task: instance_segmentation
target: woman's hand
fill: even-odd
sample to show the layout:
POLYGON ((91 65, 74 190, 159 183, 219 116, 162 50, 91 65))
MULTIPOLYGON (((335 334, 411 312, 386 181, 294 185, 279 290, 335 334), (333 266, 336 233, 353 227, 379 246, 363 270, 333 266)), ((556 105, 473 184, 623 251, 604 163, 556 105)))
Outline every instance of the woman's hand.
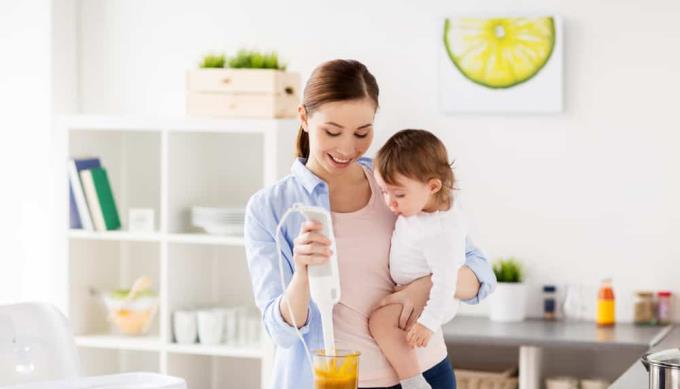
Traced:
POLYGON ((306 272, 308 265, 320 264, 329 260, 331 253, 330 245, 331 241, 320 232, 322 228, 322 224, 315 221, 307 221, 302 224, 300 232, 294 241, 293 252, 293 257, 296 267, 296 273, 299 271, 306 272))
MULTIPOLYGON (((402 311, 399 320, 399 328, 409 331, 420 316, 427 302, 432 285, 431 279, 431 275, 414 280, 414 281, 403 287, 398 287, 394 293, 382 299, 378 305, 378 308, 390 304, 402 304, 402 311)), ((480 285, 476 276, 472 270, 466 266, 462 266, 458 272, 458 278, 455 298, 463 300, 472 298, 477 295, 480 285)))
POLYGON ((427 301, 432 284, 431 280, 431 276, 426 276, 415 280, 404 287, 398 288, 396 292, 389 295, 380 301, 378 307, 380 307, 391 304, 402 304, 402 309, 399 321, 399 327, 403 330, 410 330, 421 314, 427 301))
POLYGON ((433 333, 431 330, 419 323, 417 323, 407 332, 407 342, 412 348, 419 347, 426 347, 433 333))
POLYGON ((331 253, 329 240, 319 232, 323 226, 317 222, 306 222, 302 224, 300 233, 294 241, 293 253, 293 257, 295 264, 295 271, 282 299, 281 299, 279 308, 284 321, 290 325, 300 328, 304 326, 308 319, 307 315, 310 297, 307 267, 309 265, 321 264, 329 260, 331 253))

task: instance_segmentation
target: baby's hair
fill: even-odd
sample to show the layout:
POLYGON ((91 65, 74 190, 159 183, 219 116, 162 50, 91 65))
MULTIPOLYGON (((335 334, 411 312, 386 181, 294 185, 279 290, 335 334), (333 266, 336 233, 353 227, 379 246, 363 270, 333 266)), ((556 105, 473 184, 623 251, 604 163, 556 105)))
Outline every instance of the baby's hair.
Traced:
POLYGON ((450 204, 455 182, 455 178, 445 145, 433 134, 425 130, 417 129, 405 129, 394 134, 379 150, 374 160, 374 167, 385 182, 390 185, 397 185, 396 175, 399 174, 426 184, 430 179, 439 179, 442 183, 442 189, 435 195, 440 204, 450 204))

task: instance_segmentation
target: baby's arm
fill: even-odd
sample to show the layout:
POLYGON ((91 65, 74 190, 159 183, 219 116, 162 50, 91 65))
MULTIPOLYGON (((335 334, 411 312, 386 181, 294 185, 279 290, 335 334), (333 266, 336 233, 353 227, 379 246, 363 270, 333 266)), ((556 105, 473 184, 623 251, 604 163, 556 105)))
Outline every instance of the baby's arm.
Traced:
POLYGON ((428 301, 417 323, 434 332, 443 324, 452 319, 455 314, 455 305, 458 301, 452 301, 451 296, 455 295, 458 271, 465 261, 465 229, 462 223, 448 224, 446 229, 426 237, 424 251, 427 262, 432 272, 432 286, 428 301))

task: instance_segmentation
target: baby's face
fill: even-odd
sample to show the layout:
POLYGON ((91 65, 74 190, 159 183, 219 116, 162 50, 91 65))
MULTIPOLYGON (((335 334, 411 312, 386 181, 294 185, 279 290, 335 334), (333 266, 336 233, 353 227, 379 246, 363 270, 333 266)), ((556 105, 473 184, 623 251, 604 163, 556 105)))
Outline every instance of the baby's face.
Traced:
POLYGON ((407 216, 411 216, 423 211, 432 200, 432 190, 428 183, 424 183, 404 176, 400 174, 396 174, 396 185, 390 185, 386 183, 378 172, 374 170, 374 175, 383 195, 383 199, 392 212, 398 215, 407 216))

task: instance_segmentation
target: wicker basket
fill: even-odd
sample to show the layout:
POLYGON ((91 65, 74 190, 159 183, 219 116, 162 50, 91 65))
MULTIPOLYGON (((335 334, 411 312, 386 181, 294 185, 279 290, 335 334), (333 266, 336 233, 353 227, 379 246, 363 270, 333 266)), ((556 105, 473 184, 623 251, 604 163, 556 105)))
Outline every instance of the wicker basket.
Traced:
POLYGON ((471 370, 457 369, 455 371, 457 385, 457 389, 517 389, 518 387, 517 368, 508 369, 502 372, 494 372, 471 370))

